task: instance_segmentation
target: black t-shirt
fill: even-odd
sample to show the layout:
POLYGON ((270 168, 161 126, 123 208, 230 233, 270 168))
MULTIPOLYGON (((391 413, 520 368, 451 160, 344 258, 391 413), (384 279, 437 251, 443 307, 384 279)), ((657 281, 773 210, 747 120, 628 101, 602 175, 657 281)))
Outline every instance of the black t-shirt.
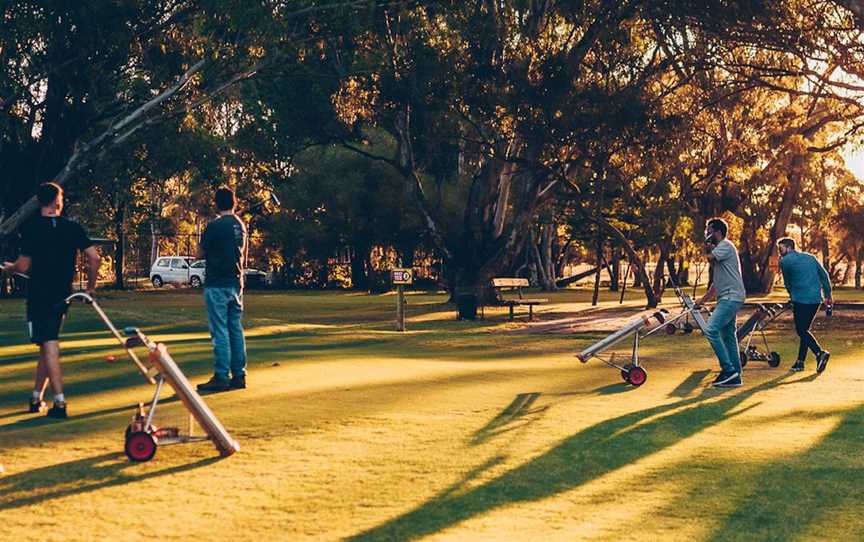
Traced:
POLYGON ((246 241, 246 228, 242 221, 234 215, 225 215, 209 223, 205 230, 201 240, 201 244, 206 260, 205 287, 234 287, 241 288, 242 266, 242 251, 246 241))
POLYGON ((93 245, 85 230, 77 223, 62 217, 50 217, 38 216, 25 223, 21 229, 21 254, 31 258, 27 296, 28 304, 32 306, 50 306, 58 303, 70 295, 74 276, 77 251, 82 251, 93 245))

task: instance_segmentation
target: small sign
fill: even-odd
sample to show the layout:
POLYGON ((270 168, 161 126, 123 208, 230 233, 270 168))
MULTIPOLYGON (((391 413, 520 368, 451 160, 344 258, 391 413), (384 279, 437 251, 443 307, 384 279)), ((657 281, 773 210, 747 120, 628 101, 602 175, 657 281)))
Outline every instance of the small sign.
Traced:
POLYGON ((397 285, 401 284, 405 285, 407 284, 411 284, 413 280, 413 273, 411 269, 395 268, 397 269, 392 269, 391 274, 392 283, 397 285))

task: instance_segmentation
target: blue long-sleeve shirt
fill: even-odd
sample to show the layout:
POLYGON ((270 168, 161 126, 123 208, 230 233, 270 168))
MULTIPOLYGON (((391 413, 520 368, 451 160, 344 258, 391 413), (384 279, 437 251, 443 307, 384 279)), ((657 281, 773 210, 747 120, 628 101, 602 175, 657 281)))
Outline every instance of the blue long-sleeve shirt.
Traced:
POLYGON ((823 301, 822 293, 827 298, 831 298, 831 286, 829 276, 819 261, 812 254, 795 251, 787 254, 780 259, 780 266, 786 288, 793 302, 805 304, 819 304, 823 301))

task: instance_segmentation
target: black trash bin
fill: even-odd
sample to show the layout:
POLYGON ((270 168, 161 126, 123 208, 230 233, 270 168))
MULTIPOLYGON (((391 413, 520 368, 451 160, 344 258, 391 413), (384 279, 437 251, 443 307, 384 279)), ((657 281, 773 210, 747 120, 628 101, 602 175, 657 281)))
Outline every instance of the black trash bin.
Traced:
POLYGON ((473 293, 460 293, 457 297, 457 309, 458 307, 457 319, 462 320, 477 320, 477 307, 478 309, 477 295, 473 293))

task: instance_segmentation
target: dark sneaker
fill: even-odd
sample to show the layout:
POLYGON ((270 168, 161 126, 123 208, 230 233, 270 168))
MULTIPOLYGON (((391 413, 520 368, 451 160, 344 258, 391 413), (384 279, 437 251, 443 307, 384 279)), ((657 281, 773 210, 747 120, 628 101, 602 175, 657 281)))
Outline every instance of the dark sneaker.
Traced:
POLYGON ((207 392, 220 392, 230 390, 230 381, 227 379, 218 377, 214 375, 208 382, 197 385, 197 390, 207 392))
POLYGON ((732 373, 728 373, 726 377, 722 379, 718 378, 714 383, 713 386, 718 387, 738 387, 742 385, 742 380, 739 372, 734 372, 732 373))
POLYGON ((825 369, 827 365, 828 361, 830 357, 830 352, 824 350, 819 354, 817 356, 817 362, 816 369, 817 373, 822 373, 825 369))
POLYGON ((797 360, 794 365, 790 368, 791 371, 796 372, 803 371, 805 367, 804 362, 803 360, 797 360))
POLYGON ((712 381, 711 386, 716 385, 720 382, 725 380, 729 378, 729 376, 734 373, 732 373, 721 371, 716 378, 712 381))
POLYGON ((29 413, 41 413, 47 410, 47 405, 46 401, 33 399, 31 398, 29 405, 29 413))
POLYGON ((245 375, 233 376, 230 382, 230 389, 246 389, 246 382, 245 375))
POLYGON ((47 412, 46 416, 51 418, 62 419, 67 419, 67 408, 65 403, 62 404, 54 403, 50 409, 47 412))

